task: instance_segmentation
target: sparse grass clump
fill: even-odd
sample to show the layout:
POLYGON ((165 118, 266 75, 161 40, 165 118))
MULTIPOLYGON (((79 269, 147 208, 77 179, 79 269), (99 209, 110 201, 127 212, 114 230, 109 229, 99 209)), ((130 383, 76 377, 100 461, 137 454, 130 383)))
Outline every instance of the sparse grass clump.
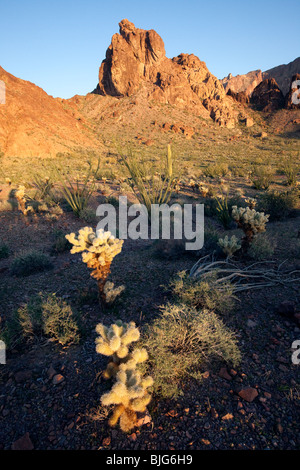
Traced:
POLYGON ((41 293, 37 296, 31 297, 28 303, 23 305, 6 320, 5 326, 2 330, 0 335, 5 341, 8 347, 14 347, 23 342, 31 342, 43 338, 44 336, 53 338, 63 345, 79 342, 79 329, 76 317, 71 308, 66 302, 52 294, 45 295, 41 293))
POLYGON ((25 252, 16 255, 12 262, 10 269, 10 274, 18 276, 28 276, 35 273, 44 271, 52 268, 53 266, 52 262, 49 256, 41 252, 34 250, 25 252))
POLYGON ((182 385, 189 378, 201 379, 200 371, 202 366, 214 360, 226 361, 234 366, 240 362, 240 354, 235 336, 222 322, 215 313, 204 310, 200 311, 193 307, 182 304, 176 305, 168 304, 161 308, 160 316, 149 326, 141 343, 148 349, 149 357, 147 370, 154 379, 154 392, 164 398, 177 396, 183 394, 182 385))

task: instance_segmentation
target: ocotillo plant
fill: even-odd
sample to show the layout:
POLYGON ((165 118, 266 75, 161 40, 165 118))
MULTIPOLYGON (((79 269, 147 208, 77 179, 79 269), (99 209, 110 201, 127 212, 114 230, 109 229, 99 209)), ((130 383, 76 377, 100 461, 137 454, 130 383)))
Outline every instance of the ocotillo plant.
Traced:
POLYGON ((98 353, 110 356, 110 361, 104 374, 104 378, 109 378, 114 377, 116 381, 111 390, 101 397, 101 401, 104 406, 115 405, 112 416, 109 421, 110 426, 115 426, 120 419, 120 428, 125 432, 129 431, 136 425, 137 419, 137 412, 144 412, 152 397, 147 390, 153 383, 153 379, 149 376, 143 378, 141 374, 137 369, 137 364, 145 361, 149 357, 145 349, 135 349, 129 352, 130 344, 138 340, 140 336, 139 331, 134 322, 126 323, 119 320, 107 328, 101 323, 97 325, 96 330, 100 335, 96 340, 96 350, 98 353))
POLYGON ((87 264, 88 268, 92 268, 91 276, 97 280, 101 300, 108 304, 107 300, 111 301, 112 297, 115 299, 117 294, 121 293, 124 288, 113 289, 113 285, 111 282, 107 289, 105 288, 110 270, 112 261, 115 256, 120 253, 122 249, 123 241, 116 238, 108 231, 101 229, 95 233, 91 227, 85 227, 79 230, 78 237, 73 233, 66 235, 66 239, 73 245, 71 252, 72 254, 82 252, 82 261, 87 264), (112 294, 108 296, 108 300, 106 297, 108 293, 112 294))

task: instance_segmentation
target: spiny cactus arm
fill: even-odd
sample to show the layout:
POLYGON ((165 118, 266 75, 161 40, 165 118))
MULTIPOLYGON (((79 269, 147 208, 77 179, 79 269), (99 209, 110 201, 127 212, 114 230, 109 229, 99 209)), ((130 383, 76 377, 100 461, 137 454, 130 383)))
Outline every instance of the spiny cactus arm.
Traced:
POLYGON ((144 412, 147 406, 150 403, 152 396, 146 393, 143 397, 134 399, 131 403, 130 406, 134 411, 139 412, 144 412))
POLYGON ((102 338, 96 338, 96 349, 97 353, 107 356, 109 356, 113 355, 114 351, 110 346, 109 343, 102 338))
POLYGON ((122 343, 125 345, 127 345, 131 343, 132 342, 138 341, 138 340, 140 337, 140 333, 138 329, 135 325, 135 323, 131 322, 132 323, 128 324, 127 328, 122 337, 122 343))
POLYGON ((126 407, 128 406, 130 398, 128 392, 128 390, 125 384, 119 381, 113 385, 112 389, 101 397, 101 401, 104 406, 107 406, 115 404, 118 405, 118 404, 122 404, 126 407))
POLYGON ((109 425, 112 427, 116 426, 117 423, 121 415, 124 413, 125 409, 125 408, 123 404, 120 404, 115 407, 112 415, 109 420, 109 425))

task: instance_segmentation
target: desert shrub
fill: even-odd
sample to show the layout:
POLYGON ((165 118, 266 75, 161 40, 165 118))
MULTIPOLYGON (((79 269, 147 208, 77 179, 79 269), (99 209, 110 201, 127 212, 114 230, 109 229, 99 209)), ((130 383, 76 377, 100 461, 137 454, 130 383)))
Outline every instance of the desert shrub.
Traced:
POLYGON ((229 171, 228 165, 224 163, 217 163, 210 165, 203 170, 203 174, 207 177, 215 178, 219 177, 223 177, 227 175, 229 171))
POLYGON ((63 231, 59 230, 54 230, 52 233, 53 239, 54 237, 54 242, 52 247, 52 251, 55 253, 62 253, 71 249, 72 247, 71 243, 65 238, 65 235, 63 231))
POLYGON ((274 241, 269 240, 269 238, 265 235, 267 234, 258 234, 254 239, 248 251, 248 255, 253 259, 259 261, 270 258, 274 255, 275 245, 274 241))
POLYGON ((8 258, 10 254, 10 250, 7 244, 3 243, 0 242, 0 259, 8 258))
POLYGON ((295 186, 297 182, 297 176, 300 169, 299 161, 299 157, 300 156, 296 157, 289 156, 289 157, 284 158, 283 163, 282 161, 281 169, 284 175, 286 176, 287 180, 287 185, 290 186, 295 186))
POLYGON ((231 310, 234 304, 233 286, 228 282, 225 287, 222 285, 222 291, 218 289, 217 284, 211 281, 215 280, 215 276, 208 277, 202 281, 193 277, 189 277, 186 271, 178 272, 176 277, 171 281, 169 286, 176 301, 198 309, 204 309, 222 314, 226 313, 231 310))
POLYGON ((206 253, 210 253, 216 251, 216 252, 220 251, 220 246, 219 248, 218 242, 220 235, 219 231, 214 227, 206 222, 205 224, 204 231, 204 242, 203 251, 206 253))
POLYGON ((240 354, 234 334, 225 326, 215 313, 204 310, 200 311, 193 307, 182 304, 176 305, 168 304, 161 308, 160 316, 152 323, 148 325, 141 344, 147 348, 149 355, 146 371, 152 375, 154 381, 153 388, 155 393, 163 397, 175 397, 183 394, 182 385, 189 377, 197 379, 201 377, 200 371, 202 366, 214 360, 225 361, 236 366, 240 360, 240 354))
POLYGON ((79 342, 79 331, 78 320, 70 307, 66 302, 52 294, 45 295, 41 293, 37 296, 31 297, 28 303, 20 307, 6 320, 5 326, 1 332, 1 336, 9 347, 14 347, 24 342, 30 342, 36 339, 40 339, 46 336, 54 339, 63 345, 79 342))
POLYGON ((299 203, 299 190, 291 190, 289 191, 281 192, 275 191, 271 191, 261 195, 258 199, 257 207, 261 210, 267 212, 270 216, 270 220, 280 220, 285 218, 293 214, 293 212, 299 203))
POLYGON ((78 217, 88 223, 94 223, 97 221, 96 212, 95 210, 89 207, 86 207, 80 211, 78 215, 78 217))
POLYGON ((268 166, 260 165, 255 165, 251 174, 251 180, 255 189, 260 190, 267 190, 272 182, 272 178, 274 174, 272 167, 268 166))
POLYGON ((52 268, 53 265, 49 256, 41 252, 35 250, 31 250, 33 251, 23 252, 18 254, 13 260, 10 269, 10 274, 18 276, 27 276, 35 273, 44 271, 52 268))

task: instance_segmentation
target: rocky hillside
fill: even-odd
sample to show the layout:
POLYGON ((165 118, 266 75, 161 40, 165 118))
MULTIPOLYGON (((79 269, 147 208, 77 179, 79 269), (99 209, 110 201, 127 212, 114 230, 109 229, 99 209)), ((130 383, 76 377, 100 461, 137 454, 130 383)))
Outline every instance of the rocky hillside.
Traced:
POLYGON ((0 80, 5 83, 6 97, 5 104, 0 104, 0 150, 10 156, 52 156, 59 152, 64 152, 77 147, 95 148, 99 145, 93 134, 88 128, 84 116, 67 100, 55 99, 33 83, 17 78, 10 74, 0 67, 0 80))
POLYGON ((209 72, 205 63, 193 54, 182 54, 172 59, 166 57, 164 44, 162 38, 153 30, 148 31, 136 28, 134 24, 125 19, 119 23, 120 30, 119 34, 114 34, 99 71, 99 82, 94 92, 101 95, 108 95, 117 97, 132 96, 142 87, 147 89, 148 99, 186 109, 204 117, 210 117, 220 125, 232 128, 237 121, 237 114, 233 101, 228 99, 222 85, 216 77, 209 72))

